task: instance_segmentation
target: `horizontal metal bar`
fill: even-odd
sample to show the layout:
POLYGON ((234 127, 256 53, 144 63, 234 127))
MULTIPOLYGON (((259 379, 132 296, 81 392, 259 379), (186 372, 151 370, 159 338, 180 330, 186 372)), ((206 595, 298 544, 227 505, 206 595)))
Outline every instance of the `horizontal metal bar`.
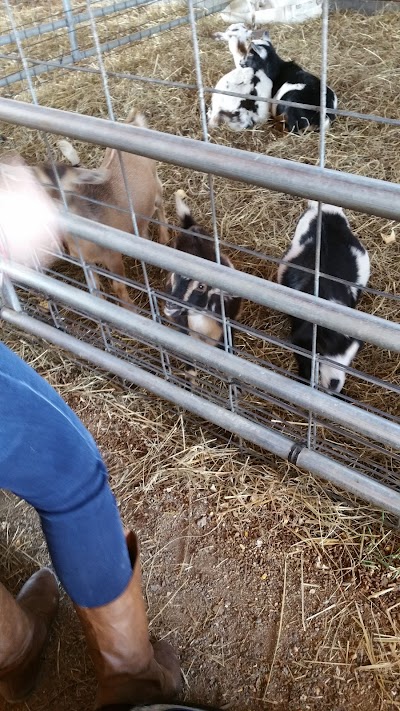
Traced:
POLYGON ((62 223, 66 230, 70 233, 153 265, 203 282, 232 294, 254 302, 316 323, 393 351, 400 352, 400 325, 367 313, 355 310, 287 287, 238 270, 234 270, 145 239, 131 236, 126 233, 87 219, 70 214, 66 215, 62 214, 62 223))
MULTIPOLYGON (((60 62, 54 66, 53 62, 49 63, 45 62, 36 66, 31 68, 29 74, 33 77, 57 68, 62 69, 63 67, 78 61, 95 56, 100 51, 104 53, 132 43, 175 28, 189 23, 190 20, 188 15, 178 18, 172 19, 151 27, 137 31, 129 35, 101 44, 99 50, 94 47, 84 50, 78 50, 71 54, 60 57, 60 62)), ((204 17, 222 10, 227 5, 227 0, 216 5, 214 0, 205 0, 205 5, 201 9, 201 16, 204 17)), ((0 79, 0 87, 7 86, 18 81, 22 81, 26 79, 25 71, 20 71, 0 79)), ((141 0, 140 6, 153 3, 155 0, 141 0)))
POLYGON ((116 123, 103 119, 2 98, 0 102, 0 120, 100 145, 127 151, 176 165, 260 186, 271 190, 325 202, 400 221, 400 185, 388 182, 287 160, 196 140, 121 123, 116 123))
MULTIPOLYGON (((92 346, 48 325, 38 321, 22 313, 16 313, 7 308, 1 310, 1 316, 9 323, 35 335, 45 339, 104 369, 186 409, 200 417, 253 443, 282 458, 287 459, 295 444, 293 440, 266 427, 256 424, 237 414, 227 410, 190 392, 92 346)), ((344 466, 319 453, 303 448, 298 457, 296 465, 374 505, 397 516, 400 516, 400 493, 394 491, 371 478, 353 469, 344 466)))
MULTIPOLYGON (((41 35, 57 30, 65 28, 69 25, 65 17, 60 19, 34 26, 22 29, 16 32, 18 39, 22 40, 41 35)), ((128 0, 121 2, 117 2, 102 8, 93 8, 91 12, 94 18, 101 17, 135 7, 140 7, 150 2, 154 3, 158 0, 128 0)), ((72 13, 71 17, 71 21, 74 25, 78 25, 86 21, 90 20, 90 15, 87 11, 80 13, 72 13)), ((15 43, 15 36, 13 32, 0 37, 0 46, 2 46, 15 43)))
MULTIPOLYGON (((220 238, 219 243, 222 248, 226 248, 235 252, 239 252, 268 262, 277 266, 285 262, 284 258, 274 257, 259 251, 244 247, 220 238)), ((193 229, 185 229, 173 223, 162 222, 153 217, 151 218, 141 213, 136 212, 136 218, 140 217, 147 222, 156 225, 163 225, 168 228, 184 234, 199 237, 206 241, 214 243, 214 237, 201 234, 193 229)), ((83 201, 103 207, 112 207, 115 211, 130 215, 129 208, 120 208, 107 202, 93 198, 93 196, 86 196, 80 193, 79 198, 83 201)), ((400 294, 396 294, 382 291, 368 286, 363 288, 363 293, 367 293, 373 295, 400 302, 400 294)), ((320 276, 330 281, 347 286, 353 286, 354 283, 342 278, 333 276, 324 272, 320 272, 320 276)), ((307 274, 314 274, 314 269, 296 264, 296 269, 300 272, 307 274)), ((111 239, 106 241, 108 247, 115 248, 113 241, 113 232, 111 232, 111 239)), ((93 239, 88 237, 87 239, 98 244, 98 238, 93 235, 93 239)), ((63 259, 67 258, 64 253, 63 259)))
POLYGON ((313 412, 318 415, 387 445, 400 449, 400 426, 365 410, 357 410, 357 415, 353 406, 244 359, 215 348, 148 319, 126 310, 74 287, 37 272, 4 262, 4 273, 24 284, 37 289, 51 297, 58 299, 72 307, 113 324, 133 336, 169 350, 184 358, 219 370, 239 383, 246 383, 313 412))
POLYGON ((16 37, 21 40, 22 40, 41 35, 67 27, 67 23, 64 17, 59 19, 51 21, 35 27, 31 27, 20 30, 16 34, 10 33, 0 37, 0 46, 4 46, 15 43, 16 37))
MULTIPOLYGON (((30 69, 29 73, 31 77, 39 75, 53 70, 57 68, 60 69, 81 60, 95 56, 99 52, 95 46, 85 50, 78 50, 70 54, 62 55, 59 61, 55 61, 39 63, 30 69)), ((163 23, 160 25, 154 26, 145 30, 141 30, 119 39, 104 43, 100 47, 101 52, 105 52, 118 47, 122 46, 171 28, 169 23, 163 23)), ((22 81, 26 79, 25 71, 21 70, 0 79, 0 87, 7 86, 18 81, 22 81)), ((141 6, 154 4, 155 0, 141 0, 137 4, 141 6)))
POLYGON ((296 462, 296 466, 324 479, 341 488, 387 511, 399 516, 399 492, 384 485, 352 468, 343 466, 338 462, 315 451, 303 447, 296 462))

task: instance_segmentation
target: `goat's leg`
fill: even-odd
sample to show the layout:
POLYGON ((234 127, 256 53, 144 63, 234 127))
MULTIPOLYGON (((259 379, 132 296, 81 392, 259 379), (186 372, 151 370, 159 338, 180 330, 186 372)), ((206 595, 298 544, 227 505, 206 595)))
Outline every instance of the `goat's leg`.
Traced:
POLYGON ((100 278, 97 272, 91 269, 90 270, 90 274, 95 286, 96 290, 98 293, 96 295, 101 298, 103 298, 100 278))
MULTIPOLYGON (((126 275, 121 253, 109 251, 104 261, 104 266, 112 273, 125 279, 126 275)), ((128 293, 126 285, 122 282, 115 280, 111 278, 111 284, 114 292, 119 299, 127 304, 127 308, 134 309, 132 305, 131 299, 128 293)))
MULTIPOLYGON (((156 198, 155 204, 157 212, 157 217, 160 223, 167 223, 163 202, 163 190, 162 183, 157 176, 158 190, 158 194, 156 198)), ((159 224, 159 240, 161 244, 167 244, 169 240, 169 233, 167 227, 163 224, 159 224)))
POLYGON ((197 367, 188 365, 187 364, 184 375, 187 382, 188 388, 188 389, 192 389, 196 384, 198 373, 197 367))

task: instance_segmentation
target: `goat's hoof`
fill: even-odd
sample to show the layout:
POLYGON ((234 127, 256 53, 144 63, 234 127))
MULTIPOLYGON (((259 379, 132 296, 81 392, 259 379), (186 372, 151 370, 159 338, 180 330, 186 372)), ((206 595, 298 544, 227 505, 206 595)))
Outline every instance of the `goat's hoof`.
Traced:
POLYGON ((121 306, 125 309, 134 313, 138 313, 138 309, 130 300, 129 302, 125 300, 121 303, 121 306))

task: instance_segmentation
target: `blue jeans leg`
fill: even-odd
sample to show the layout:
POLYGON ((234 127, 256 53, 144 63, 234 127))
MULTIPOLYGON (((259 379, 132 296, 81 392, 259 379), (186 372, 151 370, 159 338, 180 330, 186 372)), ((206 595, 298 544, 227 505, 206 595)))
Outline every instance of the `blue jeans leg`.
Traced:
POLYGON ((108 603, 120 595, 126 587, 132 574, 131 564, 117 507, 109 486, 107 471, 94 440, 78 418, 51 386, 23 361, 5 346, 0 343, 0 488, 7 489, 31 504, 38 512, 53 564, 62 584, 74 603, 86 607, 94 607, 108 603))

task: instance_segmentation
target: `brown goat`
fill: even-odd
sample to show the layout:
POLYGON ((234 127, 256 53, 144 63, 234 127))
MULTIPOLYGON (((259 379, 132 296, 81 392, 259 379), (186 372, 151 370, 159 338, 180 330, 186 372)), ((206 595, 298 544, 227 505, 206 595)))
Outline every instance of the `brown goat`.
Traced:
MULTIPOLYGON (((129 233, 135 233, 134 226, 130 211, 130 199, 135 215, 138 232, 141 237, 148 238, 148 223, 156 212, 160 222, 165 223, 166 219, 163 207, 163 189, 157 174, 155 161, 148 158, 107 148, 102 163, 98 169, 89 169, 69 166, 59 163, 55 165, 59 182, 66 194, 66 200, 70 211, 76 214, 129 233), (126 186, 129 192, 128 198, 126 186)), ((81 255, 86 263, 99 264, 122 278, 126 277, 121 253, 69 235, 64 235, 64 242, 68 252, 75 257, 81 255)), ((55 199, 59 199, 57 175, 51 163, 43 163, 34 168, 37 177, 55 199)), ((122 281, 112 280, 112 288, 119 299, 129 303, 130 299, 126 286, 122 281)), ((147 126, 144 116, 134 110, 128 116, 127 123, 144 128, 147 126)), ((168 231, 165 224, 159 224, 159 241, 164 244, 168 241, 168 231)))

